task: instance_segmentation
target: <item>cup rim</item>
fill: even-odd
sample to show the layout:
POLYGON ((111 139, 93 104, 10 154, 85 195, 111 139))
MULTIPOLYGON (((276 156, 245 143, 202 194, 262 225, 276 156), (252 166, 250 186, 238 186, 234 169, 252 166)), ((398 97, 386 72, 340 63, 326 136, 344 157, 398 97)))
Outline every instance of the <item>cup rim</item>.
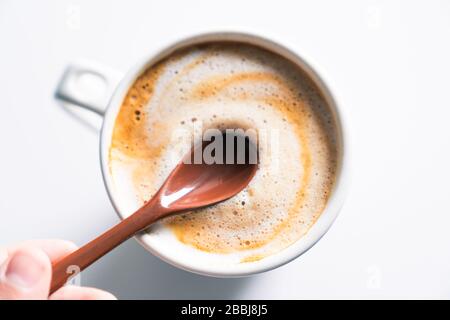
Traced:
POLYGON ((305 235, 289 246, 276 253, 257 261, 225 266, 197 265, 191 261, 181 261, 174 259, 166 252, 162 252, 154 248, 145 241, 145 234, 139 234, 134 237, 141 245, 154 255, 174 266, 198 274, 219 277, 237 277, 260 273, 279 267, 295 259, 310 249, 329 229, 338 215, 348 191, 350 179, 349 169, 350 165, 348 127, 345 114, 330 80, 312 59, 303 53, 299 54, 299 50, 291 49, 281 41, 269 39, 250 32, 232 31, 219 31, 198 34, 193 36, 183 37, 177 41, 171 41, 161 49, 152 52, 140 60, 134 67, 129 70, 117 87, 110 100, 104 116, 100 137, 100 160, 103 179, 108 196, 119 218, 124 219, 125 215, 120 212, 119 206, 114 195, 108 161, 113 128, 123 100, 131 85, 144 70, 172 52, 182 47, 212 41, 241 41, 260 46, 289 59, 306 72, 319 88, 333 112, 338 129, 340 157, 334 186, 324 210, 305 235))

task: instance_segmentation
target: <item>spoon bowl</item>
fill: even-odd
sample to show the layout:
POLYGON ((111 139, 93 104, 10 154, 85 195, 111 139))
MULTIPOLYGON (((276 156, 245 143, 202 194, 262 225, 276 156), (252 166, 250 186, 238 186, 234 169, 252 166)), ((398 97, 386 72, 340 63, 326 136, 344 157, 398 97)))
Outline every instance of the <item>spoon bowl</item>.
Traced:
POLYGON ((190 210, 212 205, 228 199, 232 197, 246 187, 253 177, 256 171, 257 166, 249 164, 213 164, 209 165, 199 164, 179 164, 172 172, 159 192, 160 201, 162 206, 178 212, 179 211, 190 210))

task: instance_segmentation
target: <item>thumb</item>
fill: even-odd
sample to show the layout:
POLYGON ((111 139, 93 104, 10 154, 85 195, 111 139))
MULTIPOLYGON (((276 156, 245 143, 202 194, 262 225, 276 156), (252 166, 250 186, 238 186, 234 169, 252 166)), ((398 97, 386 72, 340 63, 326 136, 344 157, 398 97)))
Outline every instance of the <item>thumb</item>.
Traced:
POLYGON ((0 299, 47 299, 49 294, 49 289, 51 278, 51 263, 49 258, 41 249, 31 248, 22 248, 10 254, 5 250, 0 249, 0 299), (7 258, 3 258, 2 262, 2 256, 7 258))

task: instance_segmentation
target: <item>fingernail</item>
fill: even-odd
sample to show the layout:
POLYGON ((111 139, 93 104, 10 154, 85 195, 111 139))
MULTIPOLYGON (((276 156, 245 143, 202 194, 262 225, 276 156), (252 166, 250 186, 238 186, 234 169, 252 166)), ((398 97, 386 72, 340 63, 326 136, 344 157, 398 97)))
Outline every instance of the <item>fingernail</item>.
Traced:
POLYGON ((45 265, 40 258, 37 253, 25 252, 18 252, 13 255, 7 267, 5 274, 5 278, 8 283, 15 286, 23 288, 33 288, 39 281, 45 269, 45 265))

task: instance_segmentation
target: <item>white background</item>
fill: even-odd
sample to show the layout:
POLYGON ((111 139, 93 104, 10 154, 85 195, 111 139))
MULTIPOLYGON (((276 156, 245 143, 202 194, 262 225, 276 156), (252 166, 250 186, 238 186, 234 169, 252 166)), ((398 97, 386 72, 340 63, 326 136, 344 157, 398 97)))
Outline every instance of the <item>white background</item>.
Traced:
POLYGON ((450 1, 242 1, 60 1, 0 1, 0 244, 6 244, 30 238, 66 238, 82 244, 118 221, 104 190, 98 159, 98 119, 88 124, 54 101, 53 94, 60 75, 68 63, 79 58, 88 58, 125 71, 141 57, 170 39, 219 28, 253 30, 273 38, 280 35, 316 61, 334 82, 350 120, 353 152, 353 184, 345 206, 332 228, 314 248, 293 262, 274 271, 244 279, 214 279, 191 274, 177 269, 150 255, 132 239, 81 274, 83 284, 110 290, 120 298, 286 298, 450 298, 450 1))

